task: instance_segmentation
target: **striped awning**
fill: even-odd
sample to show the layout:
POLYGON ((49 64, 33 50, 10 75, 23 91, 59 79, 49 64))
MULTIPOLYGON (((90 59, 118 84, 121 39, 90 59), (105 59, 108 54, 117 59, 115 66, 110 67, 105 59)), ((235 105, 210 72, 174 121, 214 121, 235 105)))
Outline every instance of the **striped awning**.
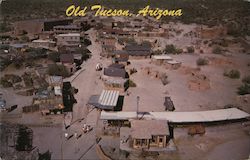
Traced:
POLYGON ((111 106, 115 107, 117 104, 119 96, 119 91, 111 90, 103 90, 99 98, 98 103, 103 106, 111 106))

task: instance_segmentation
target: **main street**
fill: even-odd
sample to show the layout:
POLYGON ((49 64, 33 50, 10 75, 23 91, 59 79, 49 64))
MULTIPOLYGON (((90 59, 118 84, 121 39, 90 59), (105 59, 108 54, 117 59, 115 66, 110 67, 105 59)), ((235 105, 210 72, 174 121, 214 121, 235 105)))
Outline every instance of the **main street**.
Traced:
POLYGON ((96 31, 91 29, 88 33, 90 39, 92 43, 88 48, 91 53, 91 58, 82 64, 82 70, 76 75, 69 79, 74 87, 78 89, 78 93, 75 96, 77 103, 74 105, 73 110, 71 117, 71 124, 66 130, 63 124, 61 136, 61 153, 60 157, 54 157, 52 158, 69 159, 99 159, 96 153, 95 149, 96 139, 95 132, 96 126, 99 116, 99 112, 95 109, 90 112, 86 104, 87 104, 89 97, 94 94, 100 94, 101 90, 102 90, 102 86, 99 79, 99 72, 95 72, 95 67, 98 62, 100 62, 100 56, 101 49, 100 45, 96 41, 96 31), (82 129, 85 123, 90 124, 93 130, 88 133, 84 134, 82 129), (64 136, 65 133, 72 137, 68 140, 64 136), (74 137, 77 133, 77 136, 82 135, 78 138, 74 137))

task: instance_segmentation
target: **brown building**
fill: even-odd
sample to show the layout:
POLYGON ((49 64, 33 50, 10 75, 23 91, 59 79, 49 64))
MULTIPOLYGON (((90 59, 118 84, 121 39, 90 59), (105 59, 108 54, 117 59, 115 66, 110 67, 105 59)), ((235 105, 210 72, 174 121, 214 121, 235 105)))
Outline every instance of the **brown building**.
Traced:
POLYGON ((102 45, 102 51, 100 55, 104 57, 110 57, 114 51, 115 51, 116 47, 112 45, 102 45))
POLYGON ((107 37, 104 38, 100 41, 102 41, 102 45, 110 45, 115 46, 117 41, 115 38, 107 37))
POLYGON ((114 51, 113 54, 114 57, 113 62, 116 63, 123 64, 124 65, 128 65, 129 56, 127 52, 123 50, 116 50, 118 51, 114 51))
POLYGON ((112 54, 112 52, 116 50, 116 41, 118 41, 114 38, 109 37, 105 37, 104 39, 103 37, 101 41, 102 45, 102 51, 101 56, 108 57, 112 54))
POLYGON ((125 46, 124 50, 127 52, 130 58, 134 58, 138 59, 139 58, 149 58, 151 55, 151 47, 148 45, 141 45, 135 44, 132 44, 125 46))
POLYGON ((53 29, 54 33, 58 34, 67 33, 80 33, 81 31, 81 27, 76 25, 60 25, 58 26, 54 26, 53 29))
POLYGON ((128 87, 128 75, 125 69, 124 70, 124 65, 118 64, 112 64, 114 65, 110 65, 108 68, 104 68, 104 70, 103 74, 102 79, 106 88, 109 89, 113 89, 121 91, 125 91, 128 87))
POLYGON ((129 151, 134 149, 136 150, 153 151, 159 151, 164 150, 167 146, 168 142, 170 139, 170 134, 168 125, 167 121, 163 120, 132 120, 131 123, 131 128, 122 127, 120 135, 121 133, 120 139, 121 137, 120 149, 129 151))
POLYGON ((43 90, 36 93, 33 99, 33 107, 38 106, 38 110, 42 111, 43 112, 48 112, 48 110, 58 109, 62 109, 64 108, 63 103, 62 96, 60 95, 55 95, 54 91, 50 90, 52 91, 47 90, 43 90))
POLYGON ((46 49, 52 48, 56 46, 56 43, 55 42, 50 40, 45 40, 39 39, 37 40, 33 40, 32 42, 32 46, 36 48, 48 48, 46 49))
POLYGON ((57 45, 60 46, 79 46, 80 44, 80 34, 78 33, 70 33, 66 34, 60 34, 56 36, 57 40, 57 45))
POLYGON ((16 35, 20 35, 24 33, 31 34, 38 34, 45 31, 52 31, 54 26, 63 25, 68 25, 73 22, 73 19, 34 19, 36 20, 31 20, 19 21, 14 23, 14 34, 16 35))
POLYGON ((74 73, 76 70, 76 66, 74 62, 74 58, 73 54, 61 54, 60 57, 60 61, 67 69, 70 74, 74 73))

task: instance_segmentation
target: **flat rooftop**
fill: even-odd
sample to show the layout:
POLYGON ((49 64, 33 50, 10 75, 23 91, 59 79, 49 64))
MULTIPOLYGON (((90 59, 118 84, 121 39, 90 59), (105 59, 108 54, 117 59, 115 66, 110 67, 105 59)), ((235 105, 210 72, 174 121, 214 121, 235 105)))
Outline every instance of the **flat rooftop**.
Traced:
MULTIPOLYGON (((214 122, 230 120, 235 120, 240 119, 249 118, 250 116, 249 114, 243 111, 236 108, 229 108, 227 109, 223 109, 204 111, 183 112, 147 112, 147 114, 143 114, 139 113, 138 116, 140 118, 142 117, 146 119, 165 120, 175 123, 185 123, 206 122, 214 122)), ((125 120, 136 119, 137 115, 136 116, 136 112, 107 112, 103 111, 102 110, 100 119, 107 120, 125 120)))
POLYGON ((168 124, 166 120, 132 120, 131 123, 131 129, 130 134, 132 138, 137 139, 151 139, 153 135, 157 136, 158 135, 169 135, 169 131, 168 124))

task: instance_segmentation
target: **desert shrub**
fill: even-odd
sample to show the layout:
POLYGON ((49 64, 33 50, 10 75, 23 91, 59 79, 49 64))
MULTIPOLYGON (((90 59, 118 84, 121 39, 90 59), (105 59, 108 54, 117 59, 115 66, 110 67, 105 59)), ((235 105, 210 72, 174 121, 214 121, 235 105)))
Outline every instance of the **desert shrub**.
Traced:
POLYGON ((174 45, 172 44, 170 45, 166 45, 165 50, 166 53, 174 53, 176 49, 174 45))
POLYGON ((168 76, 165 74, 163 74, 160 78, 162 82, 163 85, 167 85, 169 83, 168 76))
POLYGON ((137 86, 135 82, 134 82, 130 79, 129 78, 128 83, 129 87, 136 87, 137 86))
POLYGON ((204 45, 208 44, 208 40, 206 40, 202 42, 204 43, 202 44, 206 44, 204 45))
POLYGON ((238 88, 237 94, 238 93, 240 95, 250 94, 250 84, 245 83, 243 84, 239 87, 238 88))
POLYGON ((242 79, 242 81, 243 83, 250 84, 250 75, 246 76, 242 79))
POLYGON ((70 76, 70 74, 64 65, 63 65, 51 64, 53 65, 49 65, 48 72, 49 75, 53 75, 66 77, 70 76))
POLYGON ((226 40, 224 39, 223 38, 219 44, 220 45, 223 47, 228 47, 228 44, 226 40))
POLYGON ((207 65, 208 64, 208 60, 204 58, 198 58, 196 62, 196 63, 198 66, 207 65))
POLYGON ((175 54, 179 54, 183 53, 183 49, 176 49, 176 50, 175 54))
POLYGON ((165 49, 165 53, 168 54, 179 54, 183 52, 183 50, 181 49, 176 48, 173 44, 169 45, 166 45, 165 49))
POLYGON ((0 57, 0 71, 3 71, 6 67, 12 63, 10 59, 8 58, 4 58, 0 57))
POLYGON ((5 78, 1 78, 0 82, 1 84, 4 88, 8 88, 13 86, 13 84, 6 79, 5 78))
POLYGON ((21 42, 28 42, 29 41, 29 37, 24 35, 20 37, 21 42))
POLYGON ((226 76, 232 79, 236 79, 240 78, 240 71, 236 70, 237 69, 233 69, 229 71, 225 71, 224 74, 224 76, 226 76))
POLYGON ((133 68, 131 69, 130 70, 130 75, 131 75, 137 72, 138 71, 134 68, 133 68))
POLYGON ((217 54, 222 54, 222 49, 221 48, 217 46, 218 47, 213 48, 212 53, 217 54))
POLYGON ((20 69, 23 65, 24 59, 23 57, 16 57, 18 58, 14 58, 12 62, 14 66, 16 69, 20 69))
POLYGON ((189 46, 188 48, 187 46, 187 52, 190 53, 194 53, 194 47, 193 46, 189 46))

